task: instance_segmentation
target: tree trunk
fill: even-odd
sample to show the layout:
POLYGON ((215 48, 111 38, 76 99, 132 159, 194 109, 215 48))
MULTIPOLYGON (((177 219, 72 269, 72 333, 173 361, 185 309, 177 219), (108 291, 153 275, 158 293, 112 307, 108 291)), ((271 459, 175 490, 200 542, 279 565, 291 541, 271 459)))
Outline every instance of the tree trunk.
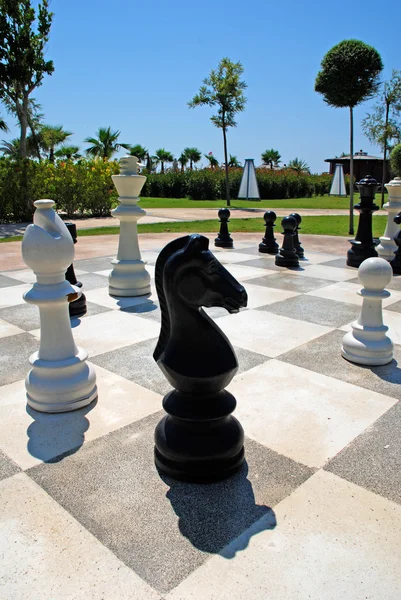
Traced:
POLYGON ((224 121, 224 117, 223 119, 223 128, 222 126, 223 132, 224 149, 225 167, 225 178, 226 196, 227 206, 231 206, 230 197, 229 181, 228 172, 229 174, 228 167, 227 149, 226 130, 224 121))
POLYGON ((386 174, 387 168, 386 170, 387 148, 387 138, 388 130, 389 110, 390 106, 389 102, 386 102, 385 130, 384 144, 383 155, 382 180, 381 185, 381 208, 384 204, 384 192, 385 188, 384 186, 386 179, 386 174))
POLYGON ((161 173, 164 174, 164 163, 165 162, 161 161, 161 173))
POLYGON ((353 215, 353 183, 354 161, 353 136, 353 108, 354 107, 350 106, 350 196, 349 219, 349 234, 352 235, 354 234, 353 215))
POLYGON ((191 158, 190 160, 190 169, 192 172, 193 168, 193 162, 191 158))
POLYGON ((19 149, 21 158, 26 158, 27 154, 27 141, 28 115, 28 96, 24 93, 22 104, 19 111, 18 110, 18 115, 20 123, 20 132, 21 130, 20 139, 20 147, 19 149))

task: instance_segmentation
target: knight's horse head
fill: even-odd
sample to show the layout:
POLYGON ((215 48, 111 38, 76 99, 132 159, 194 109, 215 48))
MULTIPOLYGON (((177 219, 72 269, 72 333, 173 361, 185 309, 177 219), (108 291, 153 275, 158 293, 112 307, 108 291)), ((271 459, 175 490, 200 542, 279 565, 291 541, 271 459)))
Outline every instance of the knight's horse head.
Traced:
POLYGON ((170 323, 166 303, 166 296, 171 300, 172 296, 189 308, 195 310, 199 310, 203 307, 222 307, 231 313, 238 312, 241 307, 247 307, 247 295, 243 286, 226 270, 209 249, 209 241, 205 236, 194 234, 173 241, 164 248, 157 259, 155 276, 156 286, 162 313, 162 326, 158 345, 153 356, 158 359, 169 336, 170 323))

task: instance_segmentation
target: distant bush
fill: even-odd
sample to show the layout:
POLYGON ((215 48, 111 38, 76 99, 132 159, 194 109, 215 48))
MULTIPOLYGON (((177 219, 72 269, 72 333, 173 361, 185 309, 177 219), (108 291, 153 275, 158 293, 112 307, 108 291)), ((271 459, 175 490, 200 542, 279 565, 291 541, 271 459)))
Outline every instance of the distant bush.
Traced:
MULTIPOLYGON (((41 198, 52 198, 57 204, 57 209, 66 213, 68 217, 79 215, 98 216, 107 216, 118 197, 111 176, 119 172, 119 165, 117 161, 81 160, 75 163, 71 160, 59 161, 53 164, 48 161, 39 162, 27 159, 17 161, 4 157, 0 161, 0 221, 28 221, 32 219, 34 201, 41 198)), ((194 200, 216 200, 225 198, 225 185, 224 172, 220 170, 203 169, 183 172, 168 172, 164 174, 146 174, 147 180, 141 193, 141 197, 180 198, 188 197, 194 200)), ((261 199, 284 199, 329 194, 332 175, 299 175, 289 169, 280 171, 258 168, 256 172, 261 199)), ((242 169, 230 169, 229 177, 231 198, 237 198, 242 175, 242 169)), ((349 178, 345 179, 349 189, 349 178)))

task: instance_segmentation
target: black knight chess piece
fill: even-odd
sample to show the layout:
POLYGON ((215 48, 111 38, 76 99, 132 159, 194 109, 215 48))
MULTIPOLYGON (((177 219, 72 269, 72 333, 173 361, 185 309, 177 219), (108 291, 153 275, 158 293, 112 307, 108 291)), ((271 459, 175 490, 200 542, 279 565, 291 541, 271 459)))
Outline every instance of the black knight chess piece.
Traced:
POLYGON ((219 480, 229 476, 240 468, 244 459, 243 430, 236 418, 231 415, 237 405, 233 395, 224 389, 228 385, 238 369, 238 362, 233 348, 225 335, 201 307, 223 306, 229 313, 235 313, 247 305, 247 295, 245 290, 219 262, 208 248, 210 241, 199 233, 173 240, 162 250, 156 262, 155 279, 162 317, 160 336, 153 357, 173 388, 163 399, 163 407, 168 414, 158 424, 155 431, 155 462, 159 470, 174 478, 197 482, 205 482, 219 480))
POLYGON ((275 257, 275 263, 277 266, 288 267, 299 267, 299 261, 294 244, 294 241, 297 223, 296 219, 291 216, 282 218, 281 224, 283 229, 282 233, 284 237, 283 238, 282 246, 279 251, 279 252, 275 257))
POLYGON ((218 211, 218 216, 220 220, 220 230, 215 240, 215 246, 225 248, 233 248, 233 241, 229 233, 228 228, 230 213, 229 209, 223 208, 218 211))
POLYGON ((265 234, 258 248, 260 253, 266 253, 274 255, 278 253, 279 249, 279 245, 276 241, 274 235, 274 223, 276 219, 276 214, 272 211, 266 211, 264 215, 265 227, 265 234))
MULTIPOLYGON (((391 260, 390 264, 393 270, 393 273, 397 274, 401 274, 401 229, 394 240, 398 247, 393 259, 391 260)), ((394 218, 394 222, 400 225, 401 223, 401 212, 394 218)))
POLYGON ((360 202, 353 207, 360 212, 357 232, 354 240, 350 240, 351 247, 348 251, 346 265, 358 268, 365 259, 378 256, 376 249, 376 243, 373 238, 372 227, 372 213, 380 209, 375 203, 374 205, 375 196, 378 186, 377 182, 372 176, 368 175, 356 184, 360 193, 360 202))
POLYGON ((295 251, 299 259, 300 258, 304 258, 304 250, 300 243, 299 236, 300 225, 302 221, 302 220, 301 216, 297 213, 292 213, 288 216, 295 218, 297 222, 297 226, 295 231, 294 242, 295 251))
MULTIPOLYGON (((69 303, 69 313, 71 318, 77 318, 83 316, 87 312, 86 299, 85 295, 81 293, 80 297, 73 301, 69 303)), ((77 280, 74 269, 73 264, 72 263, 68 268, 65 275, 67 281, 73 285, 81 289, 83 284, 77 280)), ((67 228, 70 233, 75 245, 77 242, 77 234, 76 225, 72 223, 65 223, 67 228)))

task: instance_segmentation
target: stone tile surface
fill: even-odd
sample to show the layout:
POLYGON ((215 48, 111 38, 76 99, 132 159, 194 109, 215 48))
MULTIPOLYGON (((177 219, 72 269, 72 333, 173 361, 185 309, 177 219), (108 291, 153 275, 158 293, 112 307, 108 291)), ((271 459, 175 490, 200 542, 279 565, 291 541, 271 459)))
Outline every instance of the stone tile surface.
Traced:
POLYGON ((263 286, 269 288, 283 289, 300 293, 304 293, 324 287, 331 284, 332 281, 304 276, 300 277, 296 277, 293 271, 285 271, 278 273, 261 277, 252 278, 252 284, 263 286))
POLYGON ((268 513, 235 540, 218 555, 212 558, 166 596, 166 600, 253 600, 258 599, 309 600, 335 600, 342 598, 349 600, 398 600, 401 594, 399 529, 401 525, 401 507, 324 471, 319 471, 274 508, 277 526, 271 528, 271 517, 268 513), (244 542, 253 535, 248 547, 243 550, 244 542))
POLYGON ((252 310, 217 319, 217 324, 228 337, 233 345, 271 357, 277 356, 297 346, 320 336, 328 332, 329 328, 292 319, 284 316, 274 315, 264 311, 252 310))
MULTIPOLYGON (((0 483, 0 513, 2 536, 2 545, 0 567, 0 582, 2 598, 9 600, 20 599, 94 600, 110 598, 117 600, 161 600, 160 596, 81 525, 25 474, 21 473, 0 483)), ((96 503, 102 501, 98 496, 96 503)))
POLYGON ((327 374, 336 379, 353 384, 365 389, 390 396, 397 399, 401 399, 401 368, 397 365, 401 365, 401 346, 396 346, 394 352, 394 360, 390 364, 377 367, 366 367, 354 364, 344 359, 341 355, 341 349, 344 332, 336 330, 280 356, 278 360, 323 374, 327 374))
POLYGON ((39 346, 38 340, 28 333, 22 333, 2 338, 0 345, 0 385, 5 385, 13 382, 25 377, 30 369, 29 356, 34 352, 38 350, 39 346))
POLYGON ((297 296, 278 303, 260 307, 258 310, 265 311, 275 314, 280 315, 299 320, 326 326, 331 327, 339 327, 350 321, 350 319, 354 320, 359 316, 360 309, 354 305, 341 302, 337 302, 307 295, 297 295, 297 296))
MULTIPOLYGON (((111 261, 115 256, 106 256, 104 257, 99 257, 77 260, 74 261, 74 269, 79 269, 80 271, 93 272, 99 271, 112 268, 111 261)), ((118 236, 114 236, 116 237, 116 249, 118 244, 118 236)))
POLYGON ((160 410, 162 406, 161 396, 96 365, 98 399, 88 406, 72 412, 47 414, 36 411, 27 406, 24 381, 19 381, 2 388, 4 395, 0 400, 0 447, 21 469, 26 469, 42 462, 52 460, 65 453, 76 452, 86 442, 105 435, 128 424, 160 410))
POLYGON ((389 410, 328 463, 326 469, 343 478, 384 497, 401 504, 401 438, 400 434, 401 424, 401 403, 399 402, 389 410))
POLYGON ((300 463, 317 468, 321 467, 347 444, 360 434, 395 403, 395 399, 373 392, 367 393, 359 388, 317 373, 275 360, 271 360, 244 373, 236 376, 228 388, 237 399, 238 404, 236 414, 248 436, 262 444, 300 463))
POLYGON ((20 472, 20 468, 3 452, 0 449, 0 480, 2 480, 12 476, 19 472, 20 472))
MULTIPOLYGON (((247 463, 238 474, 222 482, 209 485, 185 484, 158 474, 153 463, 153 430, 159 418, 159 414, 119 430, 109 436, 88 444, 81 451, 54 464, 43 464, 28 471, 29 475, 103 544, 159 592, 166 593, 214 554, 218 552, 264 515, 269 517, 268 527, 275 527, 274 513, 271 507, 289 494, 313 473, 310 469, 286 459, 251 441, 247 443, 247 463)), ((250 538, 242 544, 245 548, 250 538)))

